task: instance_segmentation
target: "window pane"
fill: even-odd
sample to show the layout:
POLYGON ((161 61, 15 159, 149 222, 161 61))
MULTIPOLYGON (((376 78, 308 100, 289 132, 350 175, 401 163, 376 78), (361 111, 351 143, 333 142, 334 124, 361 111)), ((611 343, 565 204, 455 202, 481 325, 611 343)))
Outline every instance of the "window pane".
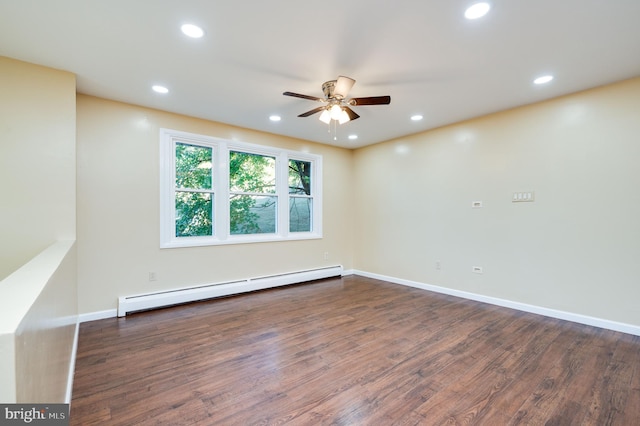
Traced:
POLYGON ((212 213, 213 209, 212 194, 208 193, 176 192, 175 196, 176 232, 176 237, 203 236, 211 236, 213 233, 213 218, 212 213))
POLYGON ((312 203, 312 199, 303 197, 290 197, 289 206, 289 219, 290 223, 289 228, 290 232, 311 232, 312 203))
POLYGON ((249 234, 272 233, 276 233, 276 223, 277 197, 273 196, 232 195, 230 199, 230 230, 231 234, 249 234))
POLYGON ((230 190, 238 192, 267 193, 271 194, 276 192, 275 181, 275 158, 271 157, 240 152, 230 151, 230 157, 229 172, 230 190))
POLYGON ((302 194, 311 195, 311 163, 297 160, 289 160, 289 194, 302 194))
POLYGON ((185 144, 181 143, 176 143, 176 188, 201 189, 212 189, 212 148, 185 144))

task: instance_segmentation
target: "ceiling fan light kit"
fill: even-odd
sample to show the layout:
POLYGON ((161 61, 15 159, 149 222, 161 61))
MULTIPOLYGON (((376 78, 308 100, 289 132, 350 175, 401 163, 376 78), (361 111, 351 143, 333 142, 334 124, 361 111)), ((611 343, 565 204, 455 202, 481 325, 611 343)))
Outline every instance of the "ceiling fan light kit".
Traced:
POLYGON ((289 96, 326 103, 326 105, 322 106, 298 115, 298 117, 306 117, 322 111, 319 120, 329 125, 332 120, 342 124, 356 119, 361 117, 349 107, 354 106, 377 105, 385 105, 390 104, 390 96, 379 96, 347 99, 347 95, 355 83, 355 80, 344 76, 339 76, 337 80, 332 80, 325 82, 322 86, 322 90, 324 94, 324 98, 317 97, 290 92, 284 92, 283 95, 289 96))
POLYGON ((331 120, 337 121, 342 124, 351 120, 348 114, 339 104, 334 104, 329 107, 325 108, 319 118, 323 122, 330 125, 331 120))

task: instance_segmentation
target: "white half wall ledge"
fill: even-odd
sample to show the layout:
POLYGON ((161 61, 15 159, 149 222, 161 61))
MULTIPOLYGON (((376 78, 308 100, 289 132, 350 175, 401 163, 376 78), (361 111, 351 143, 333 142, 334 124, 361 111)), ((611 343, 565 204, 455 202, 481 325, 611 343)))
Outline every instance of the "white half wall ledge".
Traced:
POLYGON ((394 277, 358 270, 354 270, 352 274, 388 282, 461 298, 485 303, 549 317, 624 333, 637 336, 640 336, 640 326, 633 325, 589 316, 522 303, 448 288, 394 277))

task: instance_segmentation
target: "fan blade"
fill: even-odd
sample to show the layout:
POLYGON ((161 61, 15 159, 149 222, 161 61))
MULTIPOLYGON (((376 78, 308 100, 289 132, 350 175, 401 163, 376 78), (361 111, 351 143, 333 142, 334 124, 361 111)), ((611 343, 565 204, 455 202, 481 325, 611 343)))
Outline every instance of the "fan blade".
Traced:
POLYGON ((351 109, 350 108, 345 106, 343 108, 346 112, 348 115, 351 121, 356 119, 360 117, 360 116, 351 109))
POLYGON ((390 96, 377 96, 375 97, 370 97, 354 98, 350 99, 348 103, 353 106, 360 105, 375 105, 390 104, 391 99, 390 96))
POLYGON ((297 116, 300 117, 307 117, 314 114, 326 109, 326 107, 324 106, 322 106, 306 112, 299 115, 297 116))
POLYGON ((343 99, 346 98, 348 93, 355 83, 355 80, 348 77, 343 76, 339 76, 336 82, 334 90, 334 96, 339 97, 343 99))
POLYGON ((309 100, 318 101, 325 101, 325 99, 311 96, 300 94, 295 93, 291 92, 284 92, 283 95, 288 96, 296 97, 309 100))

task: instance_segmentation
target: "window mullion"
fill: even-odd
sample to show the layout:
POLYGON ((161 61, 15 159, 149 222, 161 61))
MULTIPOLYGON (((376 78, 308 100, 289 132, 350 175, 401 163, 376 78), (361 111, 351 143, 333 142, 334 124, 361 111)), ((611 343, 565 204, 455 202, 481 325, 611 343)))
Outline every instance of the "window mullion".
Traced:
POLYGON ((278 234, 283 237, 287 237, 289 234, 289 201, 288 194, 289 190, 288 175, 288 163, 289 159, 287 154, 283 152, 278 155, 277 160, 277 178, 278 210, 278 234))
POLYGON ((229 151, 227 143, 221 142, 218 146, 218 151, 214 153, 215 163, 217 167, 214 183, 215 199, 215 228, 216 234, 220 240, 227 240, 229 235, 229 151))
POLYGON ((313 162, 313 166, 311 174, 311 199, 313 211, 312 212, 312 232, 321 235, 322 233, 322 169, 322 159, 318 158, 313 162))

